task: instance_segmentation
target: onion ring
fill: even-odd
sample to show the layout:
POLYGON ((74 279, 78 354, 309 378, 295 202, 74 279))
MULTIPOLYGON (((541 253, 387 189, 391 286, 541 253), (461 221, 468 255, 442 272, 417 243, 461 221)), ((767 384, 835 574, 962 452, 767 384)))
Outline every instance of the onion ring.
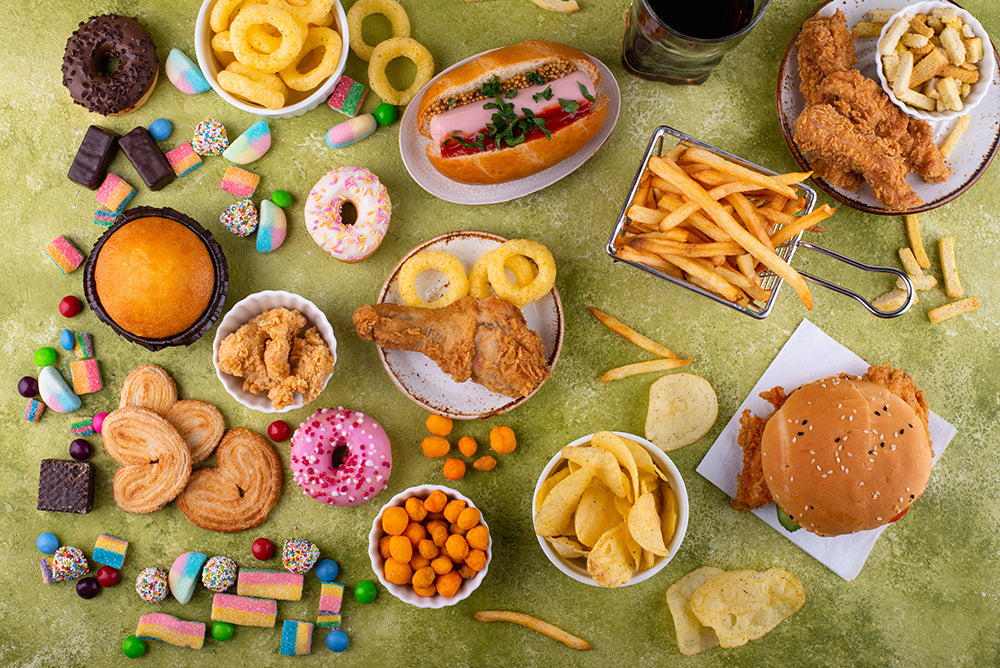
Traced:
MULTIPOLYGON (((495 251, 489 251, 481 256, 474 264, 469 274, 469 291, 472 296, 479 298, 490 296, 491 292, 489 283, 488 270, 491 259, 490 254, 495 251)), ((505 268, 511 270, 515 277, 516 284, 520 287, 526 286, 532 282, 537 273, 536 266, 525 256, 520 254, 510 255, 505 263, 505 268)))
POLYGON ((349 9, 347 13, 351 49, 361 60, 370 61, 374 47, 364 42, 362 36, 362 26, 364 19, 373 14, 381 14, 389 21, 392 28, 393 37, 408 37, 410 33, 410 21, 405 9, 395 0, 358 0, 349 9))
POLYGON ((408 104, 420 89, 430 81, 434 73, 434 61, 430 52, 420 43, 409 37, 395 37, 379 43, 373 51, 368 69, 369 86, 384 102, 396 106, 408 104), (389 82, 386 75, 386 68, 391 61, 398 57, 407 58, 415 64, 417 71, 412 84, 406 89, 401 91, 393 87, 389 82))
POLYGON ((499 297, 520 308, 542 297, 551 290, 555 282, 556 268, 553 256, 547 247, 539 242, 523 239, 506 241, 492 253, 488 268, 489 282, 499 297), (529 285, 517 286, 510 282, 504 269, 508 257, 518 254, 524 255, 533 261, 538 269, 538 273, 529 285))
POLYGON ((279 72, 281 78, 289 88, 299 91, 307 91, 317 87, 335 71, 339 63, 341 49, 343 44, 341 36, 334 30, 324 27, 310 27, 300 53, 291 64, 279 72), (320 47, 324 50, 321 61, 313 68, 305 72, 300 72, 297 67, 313 50, 320 47))
POLYGON ((307 27, 282 8, 269 5, 250 5, 240 10, 230 26, 230 44, 237 59, 244 64, 264 72, 272 73, 280 71, 293 62, 300 52, 307 33, 307 27), (250 26, 260 24, 270 25, 280 31, 282 38, 281 47, 269 54, 263 54, 254 50, 248 42, 247 36, 250 26))
POLYGON ((406 260, 400 269, 397 276, 399 290, 404 302, 408 306, 437 309, 447 306, 469 294, 469 281, 463 265, 454 255, 441 251, 423 251, 406 260), (430 302, 425 301, 418 295, 415 283, 418 276, 429 268, 443 273, 447 279, 447 290, 444 295, 430 302))

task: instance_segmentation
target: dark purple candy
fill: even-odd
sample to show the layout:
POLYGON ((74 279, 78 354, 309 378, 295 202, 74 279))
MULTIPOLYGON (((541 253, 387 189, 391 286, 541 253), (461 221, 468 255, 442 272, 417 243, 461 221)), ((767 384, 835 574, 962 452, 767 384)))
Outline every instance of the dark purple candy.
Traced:
POLYGON ((80 438, 74 440, 70 443, 69 452, 70 456, 74 459, 80 461, 88 459, 92 453, 92 449, 90 444, 87 440, 80 438))
POLYGON ((36 378, 29 376, 25 376, 20 379, 18 383, 18 391, 20 395, 26 398, 34 398, 38 393, 38 384, 36 378))
POLYGON ((97 595, 102 588, 95 577, 85 577, 76 582, 76 590, 79 596, 85 599, 91 599, 97 595))

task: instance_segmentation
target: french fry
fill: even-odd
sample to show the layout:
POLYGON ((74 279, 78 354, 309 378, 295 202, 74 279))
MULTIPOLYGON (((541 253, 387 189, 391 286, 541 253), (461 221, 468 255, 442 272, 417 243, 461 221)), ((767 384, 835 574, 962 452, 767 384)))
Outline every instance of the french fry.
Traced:
POLYGON ((968 127, 970 120, 968 115, 964 115, 959 118, 940 148, 941 153, 945 157, 949 156, 968 127))
POLYGON ((949 236, 938 239, 940 259, 944 278, 945 290, 947 297, 958 298, 963 297, 963 289, 957 271, 955 257, 954 238, 949 236))
POLYGON ((874 299, 872 304, 877 310, 885 312, 895 311, 900 308, 905 304, 907 297, 907 291, 904 289, 896 288, 874 299))
POLYGON ((818 209, 804 216, 796 218, 791 222, 780 229, 771 237, 772 245, 778 246, 793 238, 800 232, 806 230, 829 217, 834 213, 834 209, 825 203, 818 209))
POLYGON ((560 628, 531 616, 521 613, 506 611, 479 611, 472 616, 478 621, 485 622, 505 621, 518 624, 547 636, 562 643, 575 650, 589 650, 593 648, 588 642, 570 634, 560 628))
POLYGON ((791 198, 797 197, 795 191, 778 180, 768 175, 759 173, 736 164, 706 150, 697 147, 693 147, 686 150, 684 155, 697 162, 710 165, 719 171, 736 177, 741 180, 781 194, 791 198))
MULTIPOLYGON (((927 291, 933 289, 937 284, 937 280, 933 275, 927 274, 921 274, 919 275, 908 275, 909 278, 915 290, 920 291, 927 291)), ((897 278, 896 282, 897 288, 905 290, 905 284, 901 278, 897 278)))
POLYGON ((906 231, 910 246, 911 252, 919 269, 926 269, 930 268, 930 261, 925 251, 921 236, 917 214, 906 214, 904 217, 906 227, 906 231))
POLYGON ((688 365, 692 362, 692 359, 685 360, 673 358, 661 358, 659 359, 635 363, 613 368, 604 373, 600 380, 603 382, 608 382, 614 380, 618 380, 636 375, 655 372, 660 372, 688 365))
POLYGON ((594 307, 587 308, 595 318, 614 332, 640 348, 663 357, 677 359, 677 355, 661 344, 637 332, 612 316, 594 307))
POLYGON ((695 260, 665 253, 657 253, 660 257, 670 263, 675 265, 686 273, 699 279, 710 286, 712 290, 730 301, 738 301, 741 295, 740 291, 727 281, 723 279, 716 273, 695 260))
POLYGON ((907 14, 903 14, 894 19, 878 46, 879 54, 884 56, 894 52, 896 45, 903 34, 909 27, 909 22, 912 16, 907 14))
POLYGON ((928 317, 931 323, 936 324, 953 317, 976 310, 980 305, 979 301, 974 297, 970 297, 935 308, 928 311, 928 317))
POLYGON ((852 31, 853 35, 856 38, 877 37, 880 33, 886 22, 870 21, 856 23, 852 31))
POLYGON ((899 248, 898 253, 899 257, 905 272, 911 277, 923 275, 923 272, 912 251, 909 247, 899 248))

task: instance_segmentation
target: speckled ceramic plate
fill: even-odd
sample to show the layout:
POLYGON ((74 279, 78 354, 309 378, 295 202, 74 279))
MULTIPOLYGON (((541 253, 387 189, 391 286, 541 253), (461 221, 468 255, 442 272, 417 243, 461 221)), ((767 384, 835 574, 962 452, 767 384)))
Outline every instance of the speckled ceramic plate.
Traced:
MULTIPOLYGON (((496 393, 471 381, 458 383, 439 369, 436 363, 421 353, 386 349, 378 346, 379 356, 392 381, 411 400, 429 411, 455 419, 480 419, 505 413, 524 403, 540 388, 541 384, 527 397, 513 398, 496 393)), ((455 231, 427 240, 408 252, 390 272, 378 296, 378 303, 402 303, 397 277, 402 264, 414 254, 427 250, 445 251, 457 257, 468 271, 482 254, 496 248, 506 239, 500 235, 479 231, 455 231)), ((564 328, 563 309, 557 289, 553 288, 548 294, 522 308, 528 327, 540 335, 545 346, 545 354, 550 367, 554 367, 561 351, 564 328)), ((442 292, 447 284, 438 272, 425 272, 418 277, 417 286, 422 294, 434 295, 436 290, 442 292)))
MULTIPOLYGON (((970 188, 987 169, 1000 148, 1000 71, 998 71, 984 101, 969 113, 971 124, 947 161, 954 171, 947 181, 936 184, 925 183, 917 174, 910 174, 907 181, 925 203, 906 212, 913 213, 931 210, 956 198, 970 188)), ((800 92, 797 41, 799 33, 795 33, 781 61, 777 81, 777 109, 782 133, 794 159, 804 169, 810 169, 808 161, 793 143, 794 123, 804 107, 804 100, 800 92)), ((869 10, 897 10, 904 4, 901 0, 831 0, 819 7, 813 15, 830 16, 839 9, 844 13, 849 27, 865 19, 869 10)), ((821 179, 813 178, 814 183, 831 197, 853 208, 880 215, 898 215, 873 197, 866 183, 853 192, 836 187, 821 179)), ((877 37, 855 39, 857 62, 855 67, 868 77, 878 82, 875 59, 877 37)), ((930 122, 939 145, 954 125, 954 121, 930 122)))
MULTIPOLYGON (((610 69, 599 60, 590 56, 600 72, 600 80, 596 90, 608 97, 608 109, 605 121, 598 133, 577 153, 549 168, 525 178, 498 184, 483 185, 465 184, 448 179, 434 169, 426 155, 425 146, 431 141, 419 134, 416 120, 419 101, 433 80, 419 92, 403 114, 399 135, 400 150, 404 165, 417 184, 429 193, 439 198, 453 203, 474 205, 498 203, 513 200, 540 190, 560 180, 582 166, 606 142, 617 122, 621 105, 620 91, 616 80, 610 69)), ((454 68, 481 55, 477 54, 458 63, 438 75, 435 79, 454 68)))

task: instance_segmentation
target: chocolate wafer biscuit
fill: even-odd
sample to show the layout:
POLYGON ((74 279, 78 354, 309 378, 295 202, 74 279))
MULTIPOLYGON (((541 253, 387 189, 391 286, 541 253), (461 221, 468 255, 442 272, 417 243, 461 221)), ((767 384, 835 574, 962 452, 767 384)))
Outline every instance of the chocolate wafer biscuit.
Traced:
POLYGON ((95 468, 90 462, 52 459, 43 459, 41 463, 37 506, 38 510, 66 512, 82 514, 92 511, 94 500, 94 488, 95 468))

